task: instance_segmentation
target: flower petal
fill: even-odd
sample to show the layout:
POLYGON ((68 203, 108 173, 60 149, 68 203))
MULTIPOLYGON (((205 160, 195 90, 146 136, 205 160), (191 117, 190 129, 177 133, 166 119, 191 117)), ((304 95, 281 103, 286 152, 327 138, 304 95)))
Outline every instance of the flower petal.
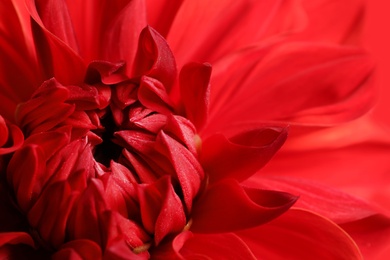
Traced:
POLYGON ((211 65, 207 64, 193 63, 187 63, 182 69, 179 76, 180 82, 180 92, 182 104, 183 104, 186 116, 195 126, 199 131, 203 126, 207 120, 210 97, 210 87, 211 65))
POLYGON ((154 239, 156 244, 158 245, 164 237, 170 233, 179 232, 184 228, 186 221, 184 210, 180 199, 173 189, 171 179, 167 176, 152 184, 145 186, 139 186, 138 193, 139 201, 141 209, 142 222, 146 230, 151 233, 154 233, 155 237, 154 239))
POLYGON ((362 30, 366 5, 365 1, 359 0, 346 0, 342 1, 332 0, 318 0, 314 1, 308 0, 303 0, 303 5, 304 9, 308 16, 308 27, 299 34, 297 36, 292 38, 292 40, 303 39, 310 39, 310 41, 323 41, 339 43, 345 43, 349 44, 353 43, 357 43, 359 39, 359 35, 362 30))
POLYGON ((263 224, 277 217, 283 213, 294 204, 297 198, 287 193, 263 190, 249 189, 244 190, 237 181, 230 179, 226 179, 218 182, 208 188, 197 201, 193 208, 192 216, 193 222, 191 229, 194 233, 210 233, 231 232, 237 230, 249 228, 263 224))
POLYGON ((176 65, 174 57, 167 43, 163 37, 156 31, 150 27, 146 27, 141 33, 137 52, 134 65, 134 76, 140 76, 145 75, 156 79, 160 81, 164 86, 167 92, 169 93, 174 81, 176 77, 176 65))
POLYGON ((60 249, 52 256, 54 260, 76 259, 79 260, 98 260, 102 259, 102 254, 100 246, 94 242, 90 240, 84 239, 80 239, 78 240, 74 240, 66 243, 62 245, 61 249, 60 249))
POLYGON ((257 175, 247 180, 244 184, 253 187, 265 189, 271 189, 290 193, 300 197, 294 206, 308 210, 327 218, 328 218, 338 224, 340 224, 365 218, 372 215, 376 212, 373 207, 368 205, 367 203, 337 189, 306 180, 292 177, 281 177, 262 175, 257 175))
POLYGON ((359 247, 365 259, 373 259, 377 260, 382 259, 384 260, 388 258, 389 254, 390 236, 390 219, 382 215, 376 214, 360 220, 343 224, 341 226, 355 241, 359 247))
MULTIPOLYGON (((48 29, 44 24, 39 14, 34 0, 26 0, 27 7, 32 19, 32 29, 34 37, 34 41, 37 51, 39 60, 41 64, 40 65, 45 71, 46 79, 54 76, 63 84, 79 83, 83 81, 86 68, 84 63, 80 56, 65 42, 48 29)), ((62 8, 56 8, 56 15, 64 17, 64 12, 67 12, 62 8)), ((63 32, 68 32, 70 29, 61 28, 63 32)), ((56 25, 49 29, 53 29, 56 29, 56 25)))
POLYGON ((283 1, 256 1, 244 0, 240 1, 228 0, 222 0, 218 1, 184 1, 175 15, 175 18, 168 34, 167 39, 174 52, 180 67, 184 64, 190 61, 205 62, 209 62, 213 63, 224 55, 230 52, 244 47, 260 40, 265 36, 273 35, 292 30, 295 27, 300 27, 302 19, 298 1, 293 0, 283 1), (272 33, 266 30, 271 27, 272 33), (224 18, 220 19, 222 13, 224 18), (276 25, 272 24, 276 21, 276 25))
POLYGON ((187 240, 185 242, 183 246, 179 252, 184 259, 239 259, 243 260, 250 259, 257 259, 253 254, 247 245, 236 235, 232 233, 224 233, 222 234, 194 234, 187 240))
POLYGON ((34 0, 36 10, 45 28, 59 38, 77 53, 78 53, 78 45, 73 28, 72 22, 69 14, 65 0, 34 0))
POLYGON ((270 128, 263 128, 235 135, 229 139, 220 134, 214 135, 206 139, 202 144, 201 160, 203 168, 208 174, 210 183, 212 183, 221 179, 230 177, 242 181, 251 176, 265 165, 282 145, 287 137, 287 133, 286 129, 270 128))
POLYGON ((217 131, 229 128, 232 123, 270 120, 273 121, 296 122, 308 124, 327 125, 353 119, 365 112, 370 107, 373 91, 369 81, 372 70, 372 64, 363 52, 355 48, 341 48, 336 46, 307 43, 295 43, 291 44, 278 44, 264 48, 254 49, 233 55, 223 63, 215 64, 212 79, 213 84, 208 131, 217 131), (245 64, 239 68, 235 64, 245 64))
POLYGON ((293 208, 278 218, 264 225, 251 229, 240 231, 236 233, 249 247, 258 258, 271 259, 363 259, 357 246, 348 234, 335 224, 329 220, 309 211, 293 208))
POLYGON ((7 123, 1 115, 0 118, 0 155, 7 154, 13 152, 21 147, 23 143, 24 139, 22 131, 15 125, 7 123))
POLYGON ((127 65, 126 68, 128 77, 132 75, 131 74, 134 70, 133 64, 135 56, 136 56, 137 48, 136 48, 141 31, 146 27, 146 13, 144 1, 136 0, 130 0, 124 8, 120 10, 115 18, 106 29, 105 33, 103 34, 102 41, 103 45, 101 50, 104 54, 103 59, 115 62, 121 60, 125 60, 127 65))

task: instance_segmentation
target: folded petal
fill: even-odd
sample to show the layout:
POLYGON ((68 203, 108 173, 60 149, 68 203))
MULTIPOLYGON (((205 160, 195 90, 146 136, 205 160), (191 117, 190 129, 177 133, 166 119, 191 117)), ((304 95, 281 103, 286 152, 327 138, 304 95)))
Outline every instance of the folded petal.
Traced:
POLYGON ((358 247, 348 234, 333 222, 323 217, 312 212, 296 208, 293 208, 278 218, 264 225, 251 229, 240 231, 236 233, 249 247, 257 258, 273 259, 363 259, 358 247))
POLYGON ((1 115, 0 116, 0 155, 1 155, 13 152, 22 146, 24 139, 22 131, 15 125, 7 123, 1 115))
POLYGON ((294 206, 314 212, 331 220, 338 224, 340 224, 365 218, 376 213, 375 209, 363 201, 339 190, 322 184, 302 179, 291 177, 281 177, 262 175, 259 174, 258 176, 254 176, 246 181, 244 184, 252 187, 276 190, 290 193, 300 197, 294 206))
POLYGON ((208 173, 210 184, 224 178, 234 178, 240 182, 251 176, 265 165, 282 145, 287 137, 287 133, 286 129, 270 128, 263 128, 238 134, 230 138, 227 138, 221 134, 214 135, 206 139, 202 144, 201 160, 203 168, 208 173))
POLYGON ((237 230, 249 228, 266 223, 282 214, 295 203, 297 198, 289 194, 285 193, 265 190, 251 189, 243 189, 236 180, 226 179, 218 182, 208 188, 200 197, 194 206, 192 214, 193 223, 190 230, 196 233, 210 233, 231 232, 237 230))
POLYGON ((139 39, 138 48, 133 68, 134 68, 134 76, 140 76, 145 75, 156 79, 160 81, 164 86, 167 92, 169 93, 174 81, 176 77, 176 65, 175 60, 173 54, 164 38, 156 31, 150 27, 146 27, 141 33, 139 39))

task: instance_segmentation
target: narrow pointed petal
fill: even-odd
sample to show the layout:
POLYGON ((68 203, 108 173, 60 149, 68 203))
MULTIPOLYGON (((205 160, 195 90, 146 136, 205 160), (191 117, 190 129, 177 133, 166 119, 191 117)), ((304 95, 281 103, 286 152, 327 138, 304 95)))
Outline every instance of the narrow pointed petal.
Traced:
POLYGON ((264 225, 255 228, 235 233, 244 241, 258 258, 273 259, 325 259, 329 260, 336 259, 363 259, 358 247, 348 234, 333 222, 312 212, 293 208, 278 218, 264 225))
POLYGON ((258 188, 276 190, 290 193, 300 197, 294 206, 311 211, 328 218, 338 224, 349 222, 365 218, 376 213, 373 207, 368 205, 367 203, 337 189, 306 180, 290 177, 278 177, 262 175, 252 177, 245 182, 245 185, 258 188), (321 203, 316 202, 321 201, 321 203))
POLYGON ((148 232, 155 234, 155 243, 159 244, 164 237, 170 233, 179 232, 184 228, 186 221, 183 207, 180 199, 174 191, 169 177, 162 178, 153 184, 146 186, 140 186, 138 190, 138 195, 140 202, 142 221, 145 228, 148 232))
POLYGON ((199 131, 206 122, 208 114, 209 105, 210 99, 210 87, 211 65, 207 64, 193 63, 189 63, 184 66, 181 71, 179 76, 180 84, 180 93, 186 116, 195 126, 199 131))
POLYGON ((159 146, 163 149, 163 153, 168 159, 171 163, 175 171, 175 174, 180 184, 181 188, 184 198, 185 203, 189 212, 191 211, 193 201, 198 192, 200 188, 201 183, 204 177, 204 173, 202 168, 196 157, 192 153, 179 143, 161 131, 157 138, 164 144, 159 146))
POLYGON ((297 198, 287 193, 263 190, 249 189, 244 190, 237 182, 231 179, 225 179, 209 187, 202 195, 194 206, 192 215, 193 221, 191 229, 194 233, 208 233, 231 232, 237 230, 249 228, 263 224, 279 216, 291 207, 295 202, 297 198))
POLYGON ((243 181, 255 173, 265 165, 282 145, 287 137, 287 133, 286 129, 280 129, 265 128, 254 130, 235 135, 229 139, 220 134, 214 135, 206 139, 202 144, 201 162, 205 170, 208 174, 210 183, 212 183, 227 177, 233 178, 239 181, 243 181))

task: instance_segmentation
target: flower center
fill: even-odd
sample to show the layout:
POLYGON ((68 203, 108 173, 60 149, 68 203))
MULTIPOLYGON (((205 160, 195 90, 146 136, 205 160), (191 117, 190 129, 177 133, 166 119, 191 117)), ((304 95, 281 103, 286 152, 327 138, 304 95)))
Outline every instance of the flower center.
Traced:
POLYGON ((107 113, 103 118, 102 117, 100 122, 104 129, 102 130, 97 130, 93 132, 102 138, 102 143, 95 146, 93 152, 94 157, 96 161, 101 163, 105 166, 109 168, 111 160, 117 161, 121 153, 123 148, 117 144, 113 141, 114 137, 114 133, 118 130, 115 124, 111 113, 107 113))

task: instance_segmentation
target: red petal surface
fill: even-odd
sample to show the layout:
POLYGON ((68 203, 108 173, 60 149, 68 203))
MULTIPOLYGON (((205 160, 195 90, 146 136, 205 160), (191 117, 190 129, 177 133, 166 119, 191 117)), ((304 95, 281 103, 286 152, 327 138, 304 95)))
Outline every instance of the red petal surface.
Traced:
POLYGON ((84 260, 98 260, 102 259, 102 254, 100 246, 94 242, 90 240, 82 239, 74 240, 67 243, 62 246, 60 250, 55 253, 52 257, 55 260, 77 259, 84 260))
POLYGON ((295 37, 293 37, 294 40, 301 39, 313 41, 323 41, 349 44, 358 42, 363 23, 365 16, 365 9, 366 5, 364 0, 346 0, 342 1, 332 0, 318 0, 314 1, 308 0, 303 1, 303 7, 308 16, 308 27, 295 37))
MULTIPOLYGON (((102 51, 104 55, 103 58, 110 61, 115 62, 121 60, 125 60, 127 65, 126 67, 127 75, 131 77, 134 70, 134 66, 133 63, 136 56, 138 40, 142 29, 146 27, 146 13, 144 1, 138 0, 130 0, 125 7, 118 12, 116 17, 108 25, 101 39, 102 41, 102 51)), ((108 8, 112 9, 112 0, 108 8)), ((104 19, 102 23, 108 23, 104 19)), ((104 10, 103 14, 107 13, 104 10)))
POLYGON ((209 105, 210 99, 210 87, 211 65, 208 64, 190 63, 184 66, 180 72, 180 89, 181 101, 184 106, 185 113, 187 118, 191 121, 198 130, 200 130, 206 122, 208 114, 209 105))
POLYGON ((16 126, 12 124, 8 124, 0 114, 0 155, 7 154, 13 152, 21 147, 23 143, 24 139, 22 131, 16 126))
POLYGON ((264 259, 322 259, 326 260, 341 259, 363 259, 357 246, 351 238, 338 226, 329 220, 311 212, 300 209, 291 209, 278 218, 264 225, 255 228, 237 232, 237 234, 250 248, 257 258, 264 259))
POLYGON ((236 235, 232 233, 226 233, 222 234, 195 234, 187 240, 185 242, 183 246, 179 252, 184 259, 193 259, 191 260, 200 259, 239 259, 244 260, 257 259, 253 254, 249 248, 241 238, 236 235))
POLYGON ((0 60, 2 61, 0 65, 0 114, 12 122, 14 122, 14 112, 17 104, 26 100, 30 97, 35 88, 39 86, 43 79, 41 73, 41 69, 38 65, 35 54, 35 50, 32 41, 32 34, 31 30, 30 17, 26 9, 24 1, 12 1, 9 0, 0 2, 0 15, 3 19, 0 22, 0 44, 1 48, 0 53, 0 60))
POLYGON ((375 209, 365 202, 334 188, 325 186, 317 183, 291 177, 279 177, 259 175, 251 178, 246 181, 245 184, 251 187, 276 190, 290 193, 300 197, 299 198, 294 206, 296 207, 303 208, 330 219, 338 224, 340 224, 365 218, 376 213, 375 209))
POLYGON ((228 139, 224 136, 220 134, 214 135, 206 139, 202 144, 201 160, 203 168, 207 172, 211 183, 221 179, 231 177, 239 181, 243 181, 255 173, 265 165, 282 145, 287 137, 287 133, 286 129, 268 128, 263 128, 242 133, 228 139))
POLYGON ((147 186, 139 186, 138 193, 139 201, 141 209, 142 223, 147 231, 155 234, 154 242, 158 245, 164 237, 170 233, 181 231, 184 228, 186 221, 184 210, 180 199, 174 191, 169 177, 165 177, 152 184, 147 186))
MULTIPOLYGON (((26 0, 27 7, 32 19, 32 29, 34 37, 35 46, 38 54, 38 61, 40 62, 40 66, 45 70, 46 79, 55 76, 62 84, 81 83, 85 72, 85 64, 79 55, 61 39, 59 38, 45 26, 41 18, 34 1, 32 0, 26 0)), ((63 14, 67 10, 60 8, 55 8, 58 13, 54 16, 67 17, 63 14)), ((69 32, 69 29, 61 28, 60 32, 69 32)))
POLYGON ((139 39, 139 43, 136 57, 134 65, 134 76, 140 76, 145 75, 156 79, 160 81, 164 85, 167 92, 169 93, 176 76, 176 66, 174 57, 167 43, 163 37, 156 31, 150 27, 146 27, 141 33, 139 39))
POLYGON ((390 219, 382 215, 373 215, 363 219, 341 225, 342 228, 347 231, 350 236, 354 239, 362 252, 365 259, 370 260, 383 260, 388 259, 390 246, 390 219))
POLYGON ((293 205, 297 198, 291 195, 286 193, 252 189, 245 190, 235 181, 231 179, 225 179, 210 186, 194 205, 192 215, 193 223, 190 230, 196 233, 210 233, 229 232, 237 230, 249 228, 263 224, 277 217, 293 205))
POLYGON ((212 79, 214 90, 211 94, 210 122, 207 131, 223 130, 234 122, 257 122, 266 120, 327 125, 341 122, 352 119, 367 111, 371 104, 372 92, 368 79, 372 70, 372 65, 365 54, 354 48, 340 48, 336 46, 302 43, 276 45, 266 52, 264 48, 249 50, 241 53, 237 53, 224 61, 215 65, 212 79), (245 64, 239 68, 235 64, 245 64))
POLYGON ((271 28, 274 35, 291 30, 295 27, 301 27, 301 11, 297 7, 299 5, 298 1, 256 1, 244 0, 240 1, 228 0, 222 0, 220 1, 184 1, 177 13, 173 22, 169 33, 167 39, 175 54, 179 67, 190 61, 205 62, 209 62, 213 63, 224 55, 230 52, 247 46, 261 40, 266 34, 268 29, 271 28), (223 19, 220 18, 223 13, 223 19), (275 25, 272 24, 276 21, 275 25))
POLYGON ((172 165, 175 171, 175 174, 180 184, 186 206, 187 211, 191 212, 193 200, 197 194, 199 190, 202 181, 204 177, 204 173, 202 168, 197 159, 192 153, 179 143, 161 131, 159 135, 157 136, 157 140, 161 140, 162 144, 160 149, 163 149, 163 153, 168 159, 172 165))
POLYGON ((46 29, 52 33, 64 42, 68 46, 78 53, 78 45, 73 28, 72 22, 69 14, 65 0, 34 0, 37 12, 42 22, 46 29))

